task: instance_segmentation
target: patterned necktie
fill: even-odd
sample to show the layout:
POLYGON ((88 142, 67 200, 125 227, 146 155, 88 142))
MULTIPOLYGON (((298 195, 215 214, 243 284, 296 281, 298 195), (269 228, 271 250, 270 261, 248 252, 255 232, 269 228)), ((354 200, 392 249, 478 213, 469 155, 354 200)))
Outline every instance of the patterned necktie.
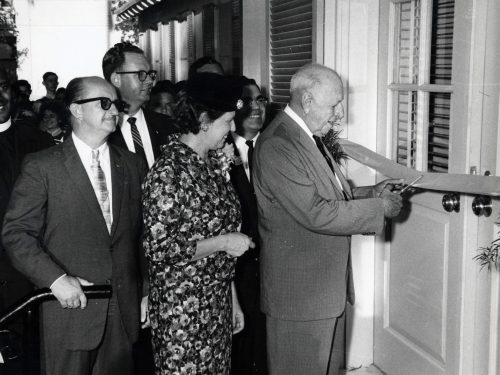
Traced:
POLYGON ((103 171, 100 165, 99 158, 99 150, 92 150, 92 156, 91 169, 93 173, 94 179, 94 189, 103 215, 109 232, 110 232, 111 228, 110 201, 109 194, 107 188, 105 176, 103 171))
POLYGON ((248 159, 248 166, 249 170, 250 182, 252 185, 253 187, 252 167, 253 169, 252 163, 253 165, 253 153, 254 149, 253 140, 248 140, 245 142, 248 147, 247 155, 248 159))
POLYGON ((343 197, 344 195, 345 200, 349 200, 348 197, 341 184, 340 181, 336 175, 332 162, 325 149, 325 147, 320 137, 313 135, 313 138, 319 150, 323 156, 330 168, 335 177, 339 180, 339 183, 342 189, 343 197))
POLYGON ((140 134, 136 125, 136 120, 138 120, 134 117, 129 117, 127 121, 128 121, 131 127, 131 132, 133 140, 135 151, 135 153, 143 158, 146 163, 147 163, 147 159, 145 153, 142 141, 140 134))

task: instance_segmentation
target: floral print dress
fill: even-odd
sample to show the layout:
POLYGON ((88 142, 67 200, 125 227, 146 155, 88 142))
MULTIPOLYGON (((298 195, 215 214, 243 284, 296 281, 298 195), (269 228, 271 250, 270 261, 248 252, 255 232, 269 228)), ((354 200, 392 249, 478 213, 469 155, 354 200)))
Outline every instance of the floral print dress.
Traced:
POLYGON ((239 202, 230 182, 226 181, 225 172, 226 166, 214 151, 209 154, 211 163, 207 163, 188 146, 179 141, 178 136, 174 135, 163 149, 160 157, 149 172, 144 184, 143 203, 145 230, 144 245, 148 262, 150 287, 149 299, 156 374, 230 374, 232 327, 232 304, 231 285, 236 259, 223 252, 217 252, 205 258, 193 260, 197 241, 238 230, 241 222, 239 202))

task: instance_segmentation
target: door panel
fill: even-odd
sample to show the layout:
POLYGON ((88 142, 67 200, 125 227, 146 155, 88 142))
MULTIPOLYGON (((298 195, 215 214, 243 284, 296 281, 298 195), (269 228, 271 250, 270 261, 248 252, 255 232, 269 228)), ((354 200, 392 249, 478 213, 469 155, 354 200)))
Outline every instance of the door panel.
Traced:
MULTIPOLYGON (((455 261, 450 262, 450 257, 461 255, 453 253, 453 249, 460 249, 461 236, 451 235, 457 224, 453 215, 444 211, 441 205, 442 193, 426 192, 410 198, 398 220, 393 221, 386 234, 385 250, 378 255, 376 263, 383 266, 383 272, 377 274, 377 290, 383 289, 383 295, 379 295, 376 300, 375 349, 375 363, 386 373, 392 375, 429 374, 456 374, 458 349, 459 306, 454 298, 450 298, 450 285, 456 285, 460 277, 460 269, 455 261)), ((456 288, 452 287, 452 291, 456 293, 456 288)))

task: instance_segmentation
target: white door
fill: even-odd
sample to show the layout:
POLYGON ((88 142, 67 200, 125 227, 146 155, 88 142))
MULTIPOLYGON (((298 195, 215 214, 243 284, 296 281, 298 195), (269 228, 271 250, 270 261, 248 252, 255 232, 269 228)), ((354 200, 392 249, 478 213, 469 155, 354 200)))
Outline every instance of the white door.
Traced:
MULTIPOLYGON (((481 145, 488 145, 492 154, 496 156, 498 113, 498 76, 491 82, 483 82, 491 67, 487 63, 487 46, 495 44, 498 33, 492 38, 491 31, 497 32, 498 27, 487 28, 488 22, 497 23, 499 13, 495 0, 472 1, 466 0, 382 0, 380 9, 381 21, 379 71, 380 79, 379 135, 384 135, 378 143, 380 151, 400 163, 417 170, 469 174, 473 166, 479 175, 488 169, 495 174, 495 158, 481 156, 481 145), (485 118, 492 113, 496 123, 486 123, 485 118)), ((492 311, 491 304, 495 303, 493 283, 487 272, 480 273, 478 265, 472 259, 478 247, 487 245, 494 235, 492 219, 474 216, 470 208, 473 196, 461 195, 459 211, 446 212, 441 205, 444 193, 425 191, 412 196, 403 214, 388 227, 385 242, 380 241, 376 254, 376 277, 374 363, 388 375, 426 375, 443 374, 454 375, 495 374, 487 369, 495 366, 487 363, 497 345, 496 336, 481 337, 476 329, 485 318, 498 317, 498 311, 492 311), (485 289, 487 297, 478 298, 475 291, 485 289), (484 348, 484 364, 477 360, 484 348)), ((488 321, 481 330, 486 333, 493 322, 488 321)), ((499 213, 495 204, 493 216, 499 213)))

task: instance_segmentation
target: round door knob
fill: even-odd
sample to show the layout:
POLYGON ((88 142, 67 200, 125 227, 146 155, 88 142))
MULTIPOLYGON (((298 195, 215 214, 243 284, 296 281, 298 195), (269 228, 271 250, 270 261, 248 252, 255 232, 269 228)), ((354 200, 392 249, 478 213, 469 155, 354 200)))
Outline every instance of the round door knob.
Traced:
POLYGON ((455 193, 451 193, 443 196, 442 201, 442 205, 445 210, 445 211, 449 212, 456 211, 454 212, 459 212, 460 207, 460 203, 459 196, 455 193))
POLYGON ((485 215, 483 216, 488 217, 491 215, 492 211, 492 202, 491 197, 487 196, 476 196, 473 201, 472 204, 472 209, 475 215, 478 216, 485 215))

